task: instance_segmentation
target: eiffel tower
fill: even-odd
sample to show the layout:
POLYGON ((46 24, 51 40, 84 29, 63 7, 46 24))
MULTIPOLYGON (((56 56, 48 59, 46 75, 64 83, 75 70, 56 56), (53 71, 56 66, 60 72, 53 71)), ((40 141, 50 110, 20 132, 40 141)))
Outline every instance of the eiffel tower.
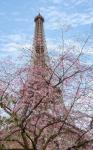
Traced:
MULTIPOLYGON (((40 82, 39 78, 40 80, 41 78, 41 82, 46 82, 50 77, 52 73, 52 68, 50 66, 49 58, 47 50, 46 42, 44 32, 44 25, 43 27, 44 20, 43 16, 39 13, 35 18, 34 20, 35 24, 35 30, 33 44, 33 50, 32 48, 33 54, 32 60, 33 62, 33 67, 37 69, 39 71, 36 71, 35 75, 34 73, 35 81, 33 82, 37 82, 38 79, 39 81, 40 82), (42 81, 42 77, 43 75, 44 79, 42 81), (45 79, 47 80, 44 80, 45 79)), ((64 103, 62 99, 61 91, 59 87, 58 89, 57 86, 54 90, 54 92, 58 94, 59 100, 61 96, 61 102, 63 103, 62 105, 63 109, 62 107, 63 113, 62 111, 63 115, 66 111, 66 109, 64 103)), ((51 86, 52 86, 51 82, 50 85, 51 86)), ((47 87, 47 82, 46 85, 47 87)), ((29 90, 30 92, 30 89, 29 90)))
MULTIPOLYGON (((56 106, 56 102, 58 106, 56 108, 61 106, 60 111, 61 109, 62 111, 63 112, 58 112, 59 114, 63 114, 63 116, 66 112, 66 110, 62 97, 61 89, 59 87, 53 88, 53 92, 52 96, 50 91, 50 94, 49 91, 49 87, 53 87, 52 83, 49 83, 48 85, 48 78, 49 80, 52 72, 52 69, 50 68, 48 60, 49 60, 47 52, 46 44, 45 40, 43 24, 44 23, 44 19, 39 13, 39 15, 35 17, 34 22, 35 20, 35 30, 33 46, 33 55, 32 59, 33 63, 33 67, 35 71, 34 72, 32 68, 32 74, 33 75, 29 74, 28 81, 26 83, 27 90, 26 93, 26 99, 30 100, 33 94, 31 93, 36 93, 37 89, 40 90, 44 91, 44 90, 48 92, 50 98, 50 95, 53 97, 55 97, 51 99, 55 99, 55 104, 56 106), (33 89, 35 85, 35 90, 33 90, 33 89), (60 104, 61 101, 61 105, 60 104)), ((26 113, 27 111, 26 108, 28 107, 25 107, 23 114, 24 117, 26 113)), ((35 100, 33 103, 37 103, 38 99, 36 97, 35 100)), ((47 104, 48 106, 48 101, 47 104)))

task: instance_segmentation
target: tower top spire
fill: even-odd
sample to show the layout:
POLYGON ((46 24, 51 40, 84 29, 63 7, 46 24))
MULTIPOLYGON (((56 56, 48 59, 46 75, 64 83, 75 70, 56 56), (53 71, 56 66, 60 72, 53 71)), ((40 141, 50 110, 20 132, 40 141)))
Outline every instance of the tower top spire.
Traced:
POLYGON ((35 22, 40 19, 40 21, 41 19, 43 23, 44 22, 44 18, 43 17, 40 13, 39 11, 39 13, 35 18, 34 20, 35 22))

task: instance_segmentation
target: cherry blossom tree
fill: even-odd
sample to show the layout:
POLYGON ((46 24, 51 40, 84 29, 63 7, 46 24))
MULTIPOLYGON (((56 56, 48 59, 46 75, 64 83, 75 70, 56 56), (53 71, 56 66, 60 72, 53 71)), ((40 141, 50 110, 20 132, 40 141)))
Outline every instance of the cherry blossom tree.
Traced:
POLYGON ((16 69, 13 65, 8 62, 4 65, 1 62, 0 73, 1 73, 0 80, 0 102, 1 112, 0 135, 0 140, 2 148, 19 148, 37 150, 63 150, 61 149, 68 150, 91 150, 93 149, 92 145, 93 141, 93 108, 92 101, 93 97, 92 93, 93 89, 93 67, 82 63, 80 60, 82 54, 82 50, 79 55, 73 55, 73 53, 64 52, 58 59, 54 61, 48 66, 43 67, 27 65, 21 68, 16 69), (3 123, 2 120, 4 120, 3 116, 5 116, 5 120, 3 123))

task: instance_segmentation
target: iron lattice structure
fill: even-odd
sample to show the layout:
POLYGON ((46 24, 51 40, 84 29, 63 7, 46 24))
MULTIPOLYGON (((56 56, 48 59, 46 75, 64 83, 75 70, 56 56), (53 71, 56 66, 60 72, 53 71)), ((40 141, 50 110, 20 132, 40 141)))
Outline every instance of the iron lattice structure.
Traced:
POLYGON ((48 66, 49 62, 49 59, 47 50, 45 37, 43 23, 44 23, 44 19, 39 12, 38 16, 36 16, 34 20, 35 22, 35 30, 33 43, 32 52, 33 52, 32 56, 33 64, 34 66, 38 66, 39 68, 39 66, 45 68, 43 67, 48 66))

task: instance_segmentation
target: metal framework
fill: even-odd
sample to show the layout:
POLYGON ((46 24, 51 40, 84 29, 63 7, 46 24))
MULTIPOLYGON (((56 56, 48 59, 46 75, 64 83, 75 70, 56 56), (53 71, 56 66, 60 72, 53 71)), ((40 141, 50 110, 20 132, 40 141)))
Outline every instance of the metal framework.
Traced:
POLYGON ((35 22, 35 31, 33 43, 33 49, 32 47, 33 54, 32 59, 33 57, 33 62, 34 66, 37 66, 44 67, 48 65, 49 61, 47 50, 45 38, 43 25, 44 21, 44 19, 39 12, 38 16, 36 16, 34 20, 35 22))

